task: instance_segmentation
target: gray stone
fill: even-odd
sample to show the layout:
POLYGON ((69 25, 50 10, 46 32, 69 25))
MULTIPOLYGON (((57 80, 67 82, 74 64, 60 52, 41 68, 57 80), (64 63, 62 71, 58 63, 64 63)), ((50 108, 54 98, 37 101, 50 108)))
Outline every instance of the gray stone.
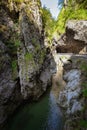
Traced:
POLYGON ((21 101, 21 97, 18 85, 17 86, 17 81, 15 81, 13 80, 13 76, 11 64, 11 59, 7 52, 7 48, 6 47, 2 41, 0 41, 0 125, 7 119, 8 115, 12 114, 12 113, 15 109, 20 103, 21 101))
MULTIPOLYGON (((81 83, 82 85, 82 76, 81 72, 82 73, 80 68, 78 66, 78 60, 76 59, 80 59, 79 60, 87 62, 86 57, 85 59, 85 55, 83 58, 83 55, 72 55, 71 58, 69 58, 68 59, 69 55, 70 54, 66 55, 68 54, 64 55, 64 57, 65 58, 61 58, 63 57, 63 55, 60 54, 59 56, 60 58, 60 62, 61 62, 62 62, 62 64, 60 63, 61 64, 59 65, 65 66, 63 65, 67 63, 65 62, 63 62, 63 60, 64 59, 66 59, 67 62, 69 59, 71 59, 72 63, 71 68, 68 68, 71 70, 66 69, 66 67, 62 68, 64 69, 62 74, 64 81, 65 79, 66 84, 63 89, 64 90, 60 91, 58 101, 58 103, 62 108, 63 109, 65 110, 65 116, 69 116, 68 117, 73 114, 73 115, 77 113, 75 112, 81 111, 83 107, 83 101, 82 97, 80 100, 80 96, 82 92, 81 83), (74 69, 74 68, 76 65, 78 69, 74 69), (78 108, 77 106, 78 103, 78 108)), ((57 66, 60 67, 58 70, 61 70, 61 66, 57 66)))
POLYGON ((82 102, 74 101, 71 111, 71 114, 75 114, 77 112, 82 110, 83 109, 82 102))
POLYGON ((83 20, 78 21, 76 20, 71 20, 67 22, 66 26, 68 30, 73 30, 74 34, 74 38, 75 40, 84 41, 86 44, 87 42, 87 21, 83 20))

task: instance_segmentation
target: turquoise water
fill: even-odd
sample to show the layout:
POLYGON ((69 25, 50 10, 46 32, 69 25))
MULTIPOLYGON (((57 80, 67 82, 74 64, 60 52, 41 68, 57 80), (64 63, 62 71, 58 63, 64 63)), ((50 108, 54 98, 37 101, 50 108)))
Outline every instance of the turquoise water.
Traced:
POLYGON ((56 103, 56 101, 55 97, 52 92, 47 92, 48 93, 43 96, 43 98, 42 96, 38 102, 36 102, 28 104, 24 104, 16 113, 8 122, 7 126, 5 130, 62 130, 62 117, 61 112, 56 103))

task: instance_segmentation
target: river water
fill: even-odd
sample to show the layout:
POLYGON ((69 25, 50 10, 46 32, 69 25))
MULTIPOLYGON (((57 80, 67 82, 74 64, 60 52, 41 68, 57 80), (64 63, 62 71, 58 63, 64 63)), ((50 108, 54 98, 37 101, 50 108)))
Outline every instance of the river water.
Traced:
POLYGON ((14 117, 13 115, 10 120, 9 120, 5 130, 62 130, 63 123, 62 119, 62 115, 60 110, 56 102, 56 100, 55 96, 53 92, 48 90, 48 91, 45 95, 41 97, 39 101, 27 104, 25 104, 22 106, 20 108, 16 113, 15 115, 14 113, 14 117))

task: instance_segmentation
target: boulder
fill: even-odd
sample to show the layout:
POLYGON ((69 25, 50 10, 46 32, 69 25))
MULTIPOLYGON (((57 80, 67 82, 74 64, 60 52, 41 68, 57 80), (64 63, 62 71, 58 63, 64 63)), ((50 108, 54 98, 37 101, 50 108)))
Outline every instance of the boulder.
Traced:
POLYGON ((66 29, 64 34, 62 35, 61 36, 59 40, 57 41, 58 45, 57 43, 56 48, 57 52, 67 53, 86 54, 87 52, 87 21, 83 20, 69 20, 66 24, 66 29), (60 50, 62 51, 59 51, 60 50))

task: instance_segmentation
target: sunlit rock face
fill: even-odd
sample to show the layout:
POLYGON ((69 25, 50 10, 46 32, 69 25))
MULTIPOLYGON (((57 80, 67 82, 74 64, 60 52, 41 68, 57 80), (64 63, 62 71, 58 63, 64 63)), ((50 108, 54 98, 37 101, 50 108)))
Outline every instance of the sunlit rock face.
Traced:
POLYGON ((41 9, 40 5, 40 1, 36 0, 36 1, 29 0, 25 6, 24 4, 24 6, 20 13, 20 19, 21 37, 21 45, 19 49, 18 50, 18 60, 19 70, 19 74, 21 89, 21 93, 24 99, 29 99, 27 98, 31 97, 35 99, 36 99, 45 91, 46 91, 47 86, 51 84, 51 80, 50 63, 50 59, 51 55, 50 54, 47 58, 46 53, 46 51, 44 45, 43 28, 41 13, 40 9, 41 9))
POLYGON ((62 61, 63 71, 62 78, 65 83, 65 85, 61 86, 62 89, 60 90, 58 99, 58 103, 62 110, 64 114, 65 119, 65 123, 64 130, 73 130, 76 126, 79 127, 79 125, 77 125, 80 119, 81 120, 83 118, 82 111, 84 109, 85 103, 84 96, 82 96, 84 88, 85 87, 83 87, 86 82, 86 73, 84 65, 86 65, 87 64, 87 60, 86 55, 82 55, 66 54, 58 54, 60 61, 61 63, 62 61), (79 112, 79 116, 78 114, 79 112))
POLYGON ((87 21, 81 20, 77 21, 79 20, 69 20, 66 25, 66 27, 65 34, 62 35, 58 41, 58 44, 56 48, 58 53, 59 50, 61 50, 62 53, 75 53, 86 54, 87 52, 87 21))
POLYGON ((7 118, 16 108, 24 99, 27 99, 31 97, 31 99, 37 99, 45 92, 48 85, 51 85, 51 78, 53 71, 55 67, 55 63, 50 53, 46 55, 46 51, 44 45, 44 37, 43 32, 44 34, 43 27, 41 13, 41 5, 39 0, 1 0, 0 3, 0 55, 0 126, 2 125, 7 118))

